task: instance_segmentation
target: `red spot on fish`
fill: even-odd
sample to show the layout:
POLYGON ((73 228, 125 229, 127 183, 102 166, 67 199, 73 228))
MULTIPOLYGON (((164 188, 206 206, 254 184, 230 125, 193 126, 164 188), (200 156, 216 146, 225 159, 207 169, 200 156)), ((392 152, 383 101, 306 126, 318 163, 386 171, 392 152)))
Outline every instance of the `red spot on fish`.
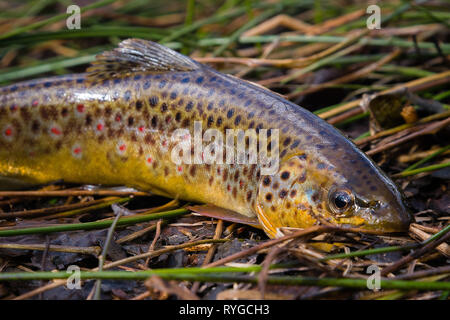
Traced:
POLYGON ((12 134, 12 129, 11 128, 7 128, 4 133, 5 133, 6 136, 11 136, 12 134))
POLYGON ((62 133, 61 130, 55 127, 53 127, 52 129, 51 127, 51 132, 56 135, 60 135, 62 133))
POLYGON ((241 179, 239 183, 240 187, 241 189, 244 185, 244 183, 241 179))
POLYGON ((18 109, 17 105, 13 104, 10 108, 11 111, 13 112, 17 110, 18 109))
POLYGON ((85 106, 82 104, 78 104, 77 106, 77 110, 79 113, 83 113, 85 109, 85 106))
POLYGON ((137 129, 141 132, 144 132, 145 127, 143 126, 141 126, 137 129))
POLYGON ((121 116, 117 115, 115 118, 116 123, 117 122, 120 122, 121 120, 121 116))
POLYGON ((82 149, 80 145, 79 144, 75 144, 72 148, 72 153, 73 157, 78 158, 78 159, 81 158, 82 153, 82 149))
POLYGON ((152 163, 153 159, 150 157, 147 158, 147 163, 150 164, 152 163))
POLYGON ((182 172, 183 169, 182 166, 178 166, 177 170, 179 171, 177 172, 182 172))
POLYGON ((230 191, 231 191, 231 186, 229 185, 227 185, 227 190, 230 191))
POLYGON ((167 140, 165 140, 162 142, 162 146, 166 147, 167 145, 167 140))
POLYGON ((102 131, 104 127, 102 123, 98 123, 97 125, 97 129, 98 131, 102 131))
POLYGON ((34 106, 34 107, 38 105, 38 100, 36 99, 35 98, 32 102, 32 106, 34 106))
POLYGON ((121 151, 125 151, 126 150, 126 146, 127 145, 123 144, 119 146, 119 150, 121 151))

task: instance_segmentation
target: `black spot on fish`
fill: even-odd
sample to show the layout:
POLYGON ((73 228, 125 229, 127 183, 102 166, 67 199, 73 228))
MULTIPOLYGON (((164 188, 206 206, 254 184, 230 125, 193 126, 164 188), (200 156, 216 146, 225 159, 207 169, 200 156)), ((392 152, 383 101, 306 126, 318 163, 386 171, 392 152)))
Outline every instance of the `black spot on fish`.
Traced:
POLYGON ((134 119, 131 115, 128 119, 128 126, 132 126, 134 123, 134 119))
POLYGON ((175 116, 175 120, 178 122, 180 122, 180 121, 182 117, 181 116, 181 112, 177 112, 175 116))
POLYGON ((92 124, 92 115, 88 114, 87 114, 85 118, 85 122, 86 126, 88 126, 92 124))
POLYGON ((237 126, 240 122, 241 120, 241 116, 239 115, 237 116, 236 116, 234 124, 237 126))
POLYGON ((259 133, 260 129, 264 128, 263 127, 263 124, 261 123, 262 124, 258 124, 256 128, 256 133, 259 133))
POLYGON ((229 109, 231 110, 228 110, 227 114, 227 118, 229 118, 233 117, 234 113, 234 109, 229 109))
POLYGON ((273 193, 267 193, 265 196, 266 201, 271 202, 273 197, 272 194, 273 193))
POLYGON ((152 83, 148 80, 146 80, 143 85, 143 89, 147 89, 150 88, 151 84, 152 83))
POLYGON ((284 140, 283 144, 285 147, 289 145, 291 141, 291 139, 292 138, 288 137, 284 140))
POLYGON ((281 179, 283 180, 287 180, 289 178, 290 174, 288 171, 285 171, 281 173, 281 179))
POLYGON ((204 78, 205 77, 201 76, 197 78, 196 81, 197 84, 201 84, 204 80, 204 78))
POLYGON ((159 84, 159 89, 160 89, 164 88, 167 82, 166 80, 162 80, 159 84))
POLYGON ((69 112, 67 107, 63 107, 61 110, 61 115, 62 117, 66 117, 68 115, 68 111, 69 112))
POLYGON ((294 141, 291 146, 290 145, 291 150, 297 148, 300 143, 300 139, 299 141, 298 139, 294 141))
POLYGON ((263 180, 263 185, 267 187, 268 186, 270 185, 271 181, 270 177, 266 176, 265 176, 263 180))
POLYGON ((158 105, 159 99, 157 96, 153 96, 149 98, 149 102, 150 106, 154 107, 158 105))
POLYGON ((154 115, 151 120, 151 124, 154 129, 157 125, 158 120, 156 115, 154 115))
POLYGON ((31 128, 32 132, 36 134, 37 133, 38 133, 40 128, 40 124, 39 121, 35 120, 32 123, 31 128))
POLYGON ((246 199, 248 203, 251 199, 252 195, 252 191, 248 191, 246 195, 246 199))
POLYGON ((287 193, 288 192, 284 189, 282 189, 279 193, 279 197, 282 199, 286 197, 287 193))
POLYGON ((171 92, 170 97, 170 99, 175 100, 177 97, 177 93, 178 92, 175 91, 171 92))
POLYGON ((192 101, 189 101, 186 106, 185 109, 188 113, 189 112, 192 110, 193 106, 194 105, 192 101))
POLYGON ((189 171, 190 175, 193 177, 195 176, 196 172, 196 166, 194 165, 192 165, 189 171))
POLYGON ((207 122, 207 126, 210 127, 211 127, 211 126, 214 122, 214 118, 211 114, 209 117, 208 115, 207 122))
POLYGON ((167 111, 168 107, 166 103, 164 103, 166 102, 162 103, 161 108, 161 112, 163 112, 163 113, 167 111))
POLYGON ((139 111, 141 110, 143 106, 143 102, 141 100, 137 100, 136 103, 136 110, 139 111))

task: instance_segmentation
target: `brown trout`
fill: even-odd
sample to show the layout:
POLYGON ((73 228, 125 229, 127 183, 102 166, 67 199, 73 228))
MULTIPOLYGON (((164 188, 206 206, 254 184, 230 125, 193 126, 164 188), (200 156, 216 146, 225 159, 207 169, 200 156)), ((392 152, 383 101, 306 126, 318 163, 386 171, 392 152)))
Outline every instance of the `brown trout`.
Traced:
MULTIPOLYGON (((396 186, 368 157, 331 125, 304 109, 267 90, 244 81, 218 72, 170 49, 152 42, 136 39, 122 41, 116 49, 100 54, 86 73, 53 77, 17 83, 0 89, 0 182, 5 188, 13 183, 40 184, 61 180, 71 183, 127 186, 165 196, 203 203, 234 212, 243 217, 256 218, 270 237, 278 237, 280 227, 305 228, 324 221, 337 225, 358 227, 386 232, 405 231, 411 220, 396 186), (225 134, 227 129, 255 130, 278 129, 277 141, 268 133, 269 146, 279 149, 278 170, 273 174, 261 174, 262 165, 258 163, 175 163, 171 157, 172 152, 180 141, 172 139, 172 135, 179 127, 192 131, 199 120, 203 131, 212 128, 225 134)), ((246 147, 250 140, 246 137, 246 147)))

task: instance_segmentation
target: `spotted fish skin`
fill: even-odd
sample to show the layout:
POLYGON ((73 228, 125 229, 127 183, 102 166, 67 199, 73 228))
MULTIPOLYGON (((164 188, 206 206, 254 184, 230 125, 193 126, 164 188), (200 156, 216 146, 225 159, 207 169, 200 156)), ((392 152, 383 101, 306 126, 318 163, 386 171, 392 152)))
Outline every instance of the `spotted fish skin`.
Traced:
POLYGON ((222 74, 159 45, 142 40, 130 39, 121 43, 120 47, 143 53, 141 57, 115 51, 104 54, 88 73, 48 78, 23 82, 0 88, 0 175, 6 179, 35 183, 46 183, 58 180, 76 183, 128 186, 162 195, 212 204, 250 217, 256 215, 269 236, 275 237, 279 227, 306 227, 316 223, 322 218, 331 222, 350 225, 361 224, 390 231, 403 230, 410 220, 394 185, 368 158, 337 130, 311 113, 269 91, 233 77, 222 74), (171 152, 176 142, 171 139, 174 129, 186 128, 193 132, 195 121, 201 121, 204 130, 214 127, 225 135, 226 129, 279 129, 280 169, 274 176, 262 176, 259 164, 175 164, 171 159, 171 152), (329 191, 337 186, 350 189, 365 203, 378 203, 345 219, 332 213, 327 204, 329 191), (158 62, 145 64, 155 54, 158 62))

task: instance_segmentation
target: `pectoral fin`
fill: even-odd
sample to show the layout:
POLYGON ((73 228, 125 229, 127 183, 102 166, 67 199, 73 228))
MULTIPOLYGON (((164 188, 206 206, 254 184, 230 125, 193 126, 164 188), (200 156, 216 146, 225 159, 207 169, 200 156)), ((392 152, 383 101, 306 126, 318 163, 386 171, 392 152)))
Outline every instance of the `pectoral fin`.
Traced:
POLYGON ((188 207, 188 209, 200 215, 217 219, 219 219, 231 222, 249 225, 253 227, 261 229, 262 228, 255 216, 254 218, 245 216, 234 211, 222 208, 212 205, 197 205, 188 207))

